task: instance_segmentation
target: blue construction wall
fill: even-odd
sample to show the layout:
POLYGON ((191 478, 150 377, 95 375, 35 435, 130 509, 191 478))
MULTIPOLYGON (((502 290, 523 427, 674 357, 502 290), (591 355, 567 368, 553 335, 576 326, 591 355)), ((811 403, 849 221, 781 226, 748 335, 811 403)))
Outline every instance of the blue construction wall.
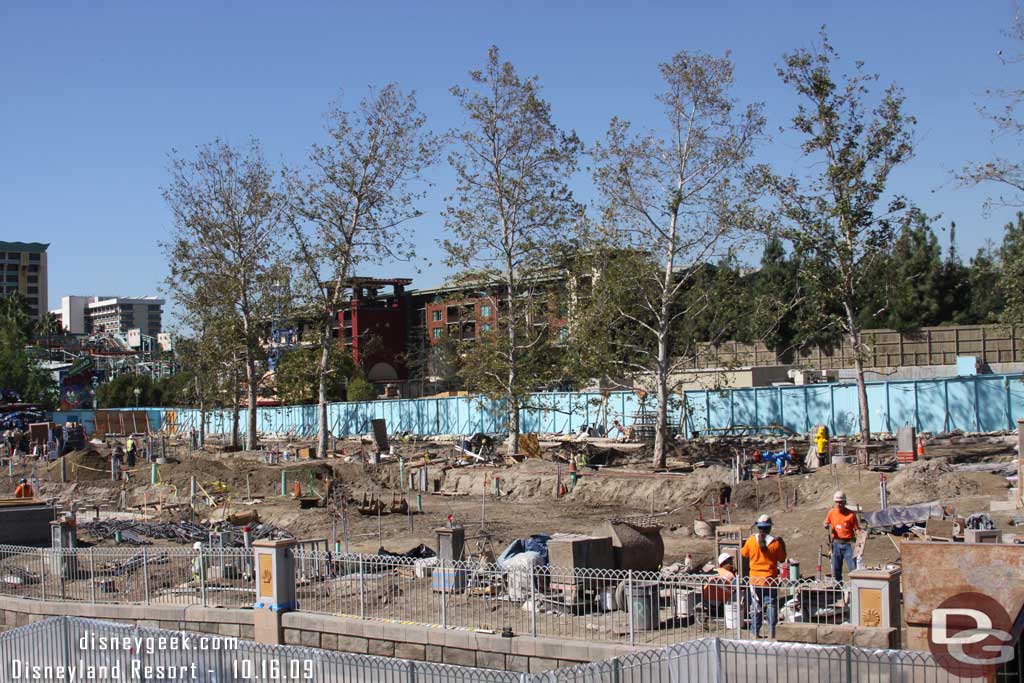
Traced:
MULTIPOLYGON (((1018 418, 1024 418, 1024 375, 981 375, 969 377, 868 383, 872 432, 893 432, 908 423, 927 432, 1012 430, 1018 418)), ((854 435, 860 430, 857 392, 855 384, 819 384, 815 385, 685 392, 686 431, 704 433, 735 427, 748 427, 755 431, 778 427, 797 432, 807 432, 817 424, 826 424, 833 435, 854 435)), ((456 397, 329 404, 328 419, 332 434, 338 437, 369 433, 371 419, 384 418, 391 433, 407 431, 419 435, 462 434, 505 431, 503 423, 504 402, 475 397, 456 397)), ((628 425, 641 406, 632 392, 612 392, 606 399, 598 393, 543 393, 533 395, 521 418, 523 432, 572 433, 585 424, 609 424, 616 418, 628 425)), ((316 432, 317 407, 313 405, 258 408, 259 431, 310 437, 316 432)), ((198 427, 198 409, 146 408, 151 428, 185 431, 198 427)), ((231 427, 230 410, 207 412, 207 432, 228 433, 231 427)), ((54 422, 82 421, 90 433, 93 429, 93 410, 53 412, 54 422)), ((682 401, 674 401, 670 411, 675 425, 681 420, 682 401)), ((243 412, 240 427, 244 434, 246 426, 243 412)))
MULTIPOLYGON (((1024 418, 1024 382, 1021 375, 980 375, 967 377, 867 383, 871 432, 893 432, 907 423, 927 432, 1013 430, 1017 419, 1024 418)), ((852 435, 859 432, 860 424, 856 384, 818 384, 803 386, 740 389, 724 391, 686 392, 688 432, 705 432, 741 426, 764 428, 775 425, 795 432, 807 432, 818 424, 826 424, 833 435, 852 435)))

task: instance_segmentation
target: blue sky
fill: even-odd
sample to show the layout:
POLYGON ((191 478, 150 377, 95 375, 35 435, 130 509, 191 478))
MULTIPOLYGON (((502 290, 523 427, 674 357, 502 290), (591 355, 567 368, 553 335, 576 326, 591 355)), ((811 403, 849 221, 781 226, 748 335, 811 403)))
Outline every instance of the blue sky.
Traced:
MULTIPOLYGON (((160 294, 166 269, 158 243, 166 234, 169 216, 160 194, 170 149, 188 150, 217 136, 240 142, 253 135, 261 140, 271 161, 299 162, 309 144, 321 137, 322 114, 339 94, 351 105, 370 85, 393 81, 416 91, 433 127, 446 130, 462 121, 448 88, 480 64, 492 42, 523 72, 538 74, 559 123, 590 142, 602 135, 612 115, 657 124, 658 65, 679 50, 731 51, 736 65, 736 99, 764 101, 773 137, 758 154, 783 170, 802 171, 793 138, 777 132, 793 113, 795 101, 774 73, 783 51, 812 46, 823 23, 848 66, 854 58, 906 90, 908 111, 919 117, 917 157, 893 177, 893 187, 929 212, 957 222, 960 253, 969 257, 987 239, 998 241, 1012 210, 1000 209, 985 217, 981 204, 995 188, 959 189, 950 182, 951 172, 968 161, 988 158, 997 150, 1016 159, 1020 152, 1014 139, 991 139, 989 123, 975 111, 987 88, 1014 86, 1024 66, 1003 66, 996 51, 1013 47, 1001 34, 1014 17, 1011 0, 904 2, 516 2, 269 3, 247 2, 2 3, 0 17, 0 239, 49 242, 51 307, 65 294, 160 294)), ((446 274, 435 240, 444 233, 440 212, 453 178, 444 165, 429 173, 435 185, 415 226, 420 261, 374 271, 413 276, 417 287, 438 285, 446 274)), ((591 197, 584 177, 577 191, 591 197)))

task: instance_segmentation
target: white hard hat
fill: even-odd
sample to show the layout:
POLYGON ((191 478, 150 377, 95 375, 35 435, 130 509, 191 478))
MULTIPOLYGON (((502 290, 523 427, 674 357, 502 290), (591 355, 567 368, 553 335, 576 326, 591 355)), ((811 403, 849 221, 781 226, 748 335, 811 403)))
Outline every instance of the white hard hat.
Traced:
POLYGON ((193 549, 197 550, 201 550, 202 548, 202 542, 196 541, 193 545, 193 549))
POLYGON ((833 501, 847 501, 846 493, 841 490, 837 490, 834 494, 833 501))
POLYGON ((768 527, 772 526, 772 520, 770 516, 766 514, 762 514, 758 519, 755 525, 759 527, 764 526, 768 527))
POLYGON ((733 556, 728 553, 722 553, 718 556, 717 563, 720 566, 724 564, 727 561, 733 560, 733 556))

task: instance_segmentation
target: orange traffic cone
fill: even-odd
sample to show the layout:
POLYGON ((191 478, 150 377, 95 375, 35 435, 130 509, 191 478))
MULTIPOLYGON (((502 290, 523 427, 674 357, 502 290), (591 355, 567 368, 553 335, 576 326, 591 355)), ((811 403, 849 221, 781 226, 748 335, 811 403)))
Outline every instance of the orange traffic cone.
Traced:
POLYGON ((293 489, 293 493, 294 497, 299 498, 301 497, 301 486, 299 482, 295 482, 294 485, 293 489))
POLYGON ((924 444, 923 439, 917 439, 917 456, 919 459, 923 459, 925 455, 924 444))

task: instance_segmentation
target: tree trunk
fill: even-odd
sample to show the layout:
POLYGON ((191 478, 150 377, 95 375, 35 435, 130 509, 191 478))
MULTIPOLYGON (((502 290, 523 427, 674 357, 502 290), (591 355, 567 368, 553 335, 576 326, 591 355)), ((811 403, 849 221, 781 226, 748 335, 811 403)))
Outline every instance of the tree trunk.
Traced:
POLYGON ((870 413, 864 373, 864 365, 862 353, 861 333, 855 322, 851 305, 846 305, 847 323, 854 357, 860 419, 860 426, 861 442, 865 463, 868 456, 868 446, 870 442, 870 413))
POLYGON ((865 458, 867 455, 867 448, 870 442, 870 417, 868 399, 864 371, 864 364, 859 352, 859 341, 857 344, 858 350, 855 360, 855 366, 860 417, 860 424, 861 442, 864 450, 865 458))
POLYGON ((231 440, 231 447, 234 451, 240 448, 240 403, 236 392, 236 397, 233 402, 231 440))
POLYGON ((505 277, 508 301, 507 308, 507 320, 509 348, 507 353, 508 367, 508 412, 507 416, 509 433, 507 444, 507 453, 511 455, 518 452, 518 440, 520 421, 520 408, 517 395, 517 365, 518 357, 516 345, 517 343, 515 301, 515 272, 509 251, 506 257, 505 270, 505 277))
MULTIPOLYGON (((508 407, 507 417, 508 429, 507 453, 511 455, 516 453, 518 448, 518 439, 520 419, 520 409, 514 387, 517 379, 517 372, 515 354, 515 333, 510 331, 510 341, 508 379, 509 392, 507 397, 508 407)), ((510 321, 510 328, 514 325, 514 321, 510 321)))
POLYGON ((247 422, 246 449, 252 451, 256 450, 258 445, 257 404, 258 382, 255 376, 256 372, 256 363, 251 352, 247 350, 245 365, 246 365, 247 395, 248 402, 247 411, 247 422))
POLYGON ((322 336, 322 350, 319 367, 318 421, 317 458, 326 458, 328 454, 328 431, 327 408, 327 383, 332 342, 330 325, 328 321, 322 336))
POLYGON ((657 407, 655 433, 653 467, 657 469, 665 469, 667 461, 668 440, 668 404, 669 400, 668 383, 668 348, 667 341, 664 337, 659 340, 658 366, 656 371, 657 407))

